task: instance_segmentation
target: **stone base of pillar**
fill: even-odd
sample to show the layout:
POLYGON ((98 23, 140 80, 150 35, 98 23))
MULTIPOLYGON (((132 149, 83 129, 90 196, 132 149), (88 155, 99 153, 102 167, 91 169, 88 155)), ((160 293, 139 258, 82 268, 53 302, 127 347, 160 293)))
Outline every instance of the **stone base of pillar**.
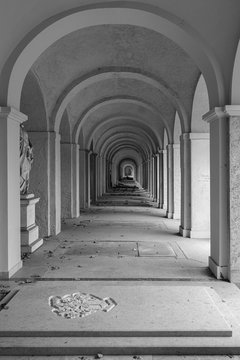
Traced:
POLYGON ((0 279, 8 279, 12 277, 17 271, 21 269, 23 265, 22 261, 19 261, 16 265, 12 267, 9 271, 5 272, 0 272, 0 279))
POLYGON ((33 194, 28 194, 26 195, 21 195, 20 203, 21 205, 21 253, 32 253, 38 249, 43 243, 43 239, 39 239, 39 227, 35 223, 35 206, 38 202, 40 198, 35 198, 33 194))
POLYGON ((173 213, 172 212, 168 212, 167 210, 166 216, 167 218, 172 219, 173 219, 173 213))
POLYGON ((210 257, 209 258, 209 267, 214 276, 218 279, 228 279, 228 266, 220 266, 216 264, 214 260, 210 257))
POLYGON ((191 230, 190 233, 190 238, 204 239, 208 239, 210 238, 210 234, 209 230, 191 230))
POLYGON ((183 227, 181 225, 179 228, 179 232, 182 237, 190 237, 190 230, 188 229, 181 228, 183 227))

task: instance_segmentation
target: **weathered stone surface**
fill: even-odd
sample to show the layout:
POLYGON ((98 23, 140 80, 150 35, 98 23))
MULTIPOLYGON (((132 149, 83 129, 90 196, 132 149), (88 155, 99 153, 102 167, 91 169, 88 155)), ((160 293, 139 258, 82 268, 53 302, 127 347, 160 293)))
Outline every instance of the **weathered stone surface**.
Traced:
POLYGON ((195 286, 186 286, 183 293, 181 286, 144 286, 140 285, 132 286, 105 285, 101 284, 93 286, 87 283, 81 283, 81 292, 93 294, 104 299, 106 295, 112 298, 118 305, 111 311, 107 313, 100 311, 88 317, 79 318, 68 321, 52 313, 48 303, 49 297, 55 294, 62 295, 78 291, 74 282, 67 283, 39 283, 23 287, 15 297, 9 302, 10 311, 6 313, 0 313, 0 335, 5 336, 12 334, 27 336, 27 334, 42 336, 49 336, 64 335, 71 336, 75 335, 94 336, 152 336, 166 337, 191 336, 216 336, 227 337, 232 335, 232 330, 224 318, 227 313, 215 291, 209 287, 195 286), (30 313, 32 318, 28 318, 28 327, 27 332, 24 319, 30 313))
POLYGON ((240 282, 240 245, 239 241, 240 227, 240 168, 240 145, 239 141, 240 137, 240 117, 231 117, 229 120, 229 155, 230 161, 229 165, 230 181, 230 262, 231 280, 235 282, 240 282))

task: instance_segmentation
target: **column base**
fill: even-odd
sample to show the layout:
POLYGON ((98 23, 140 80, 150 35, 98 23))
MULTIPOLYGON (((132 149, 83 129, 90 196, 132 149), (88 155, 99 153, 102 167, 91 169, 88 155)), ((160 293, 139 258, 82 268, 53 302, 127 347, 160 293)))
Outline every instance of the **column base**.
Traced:
POLYGON ((210 237, 210 231, 208 230, 191 230, 190 233, 190 238, 205 239, 209 239, 210 237))
POLYGON ((22 261, 20 261, 9 270, 5 272, 6 271, 1 272, 0 270, 0 279, 8 279, 12 277, 17 271, 21 269, 23 265, 22 261))
POLYGON ((179 232, 182 237, 190 237, 190 229, 186 229, 182 228, 182 226, 179 227, 179 232))
POLYGON ((30 244, 22 245, 21 246, 21 252, 22 254, 27 253, 32 253, 36 251, 39 247, 43 245, 43 239, 38 239, 36 240, 30 244))
POLYGON ((166 216, 167 218, 172 219, 173 219, 173 213, 172 212, 168 212, 167 210, 166 216))
POLYGON ((221 266, 217 265, 213 259, 209 256, 209 267, 214 276, 218 279, 223 279, 228 280, 228 266, 221 266))

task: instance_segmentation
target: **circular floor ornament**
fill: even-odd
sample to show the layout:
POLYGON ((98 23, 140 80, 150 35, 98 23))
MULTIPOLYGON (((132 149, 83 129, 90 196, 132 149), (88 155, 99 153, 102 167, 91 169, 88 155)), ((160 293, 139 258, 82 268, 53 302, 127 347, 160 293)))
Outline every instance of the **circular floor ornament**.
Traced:
POLYGON ((52 309, 52 311, 59 316, 69 319, 88 316, 99 311, 107 312, 113 309, 117 304, 114 300, 110 298, 106 298, 102 299, 94 295, 84 293, 76 292, 76 293, 64 295, 65 296, 51 296, 49 299, 49 305, 52 309))

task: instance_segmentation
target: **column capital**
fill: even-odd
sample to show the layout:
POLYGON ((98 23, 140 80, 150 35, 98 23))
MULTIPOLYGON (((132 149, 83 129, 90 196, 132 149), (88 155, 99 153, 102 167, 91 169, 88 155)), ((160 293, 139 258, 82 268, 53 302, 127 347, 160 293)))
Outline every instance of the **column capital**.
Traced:
POLYGON ((216 107, 214 108, 202 116, 202 119, 207 122, 210 123, 217 120, 224 119, 228 116, 228 112, 227 114, 225 107, 216 107))
POLYGON ((87 153, 90 153, 92 151, 88 149, 85 149, 79 148, 79 152, 80 151, 87 153))
POLYGON ((180 149, 180 143, 175 143, 177 144, 173 144, 173 148, 176 149, 180 149))
POLYGON ((180 136, 180 140, 205 140, 209 139, 210 136, 209 133, 185 133, 180 136))
POLYGON ((19 123, 20 124, 28 120, 28 116, 20 112, 12 107, 0 107, 0 118, 7 118, 14 121, 19 123))
POLYGON ((225 107, 225 111, 229 116, 240 117, 240 105, 226 105, 225 107))

